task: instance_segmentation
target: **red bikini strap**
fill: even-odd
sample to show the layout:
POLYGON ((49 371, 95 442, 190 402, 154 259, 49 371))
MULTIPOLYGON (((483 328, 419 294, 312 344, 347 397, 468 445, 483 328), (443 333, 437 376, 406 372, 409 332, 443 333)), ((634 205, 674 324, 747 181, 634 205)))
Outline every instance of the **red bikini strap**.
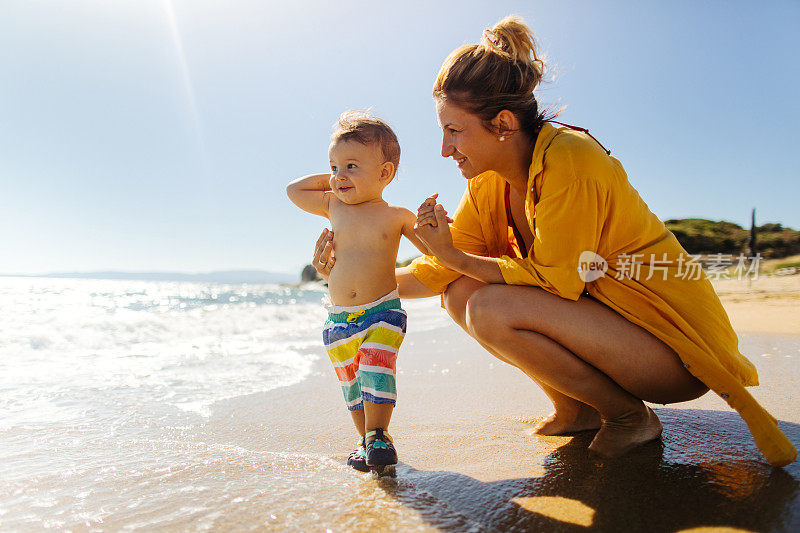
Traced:
POLYGON ((580 131, 588 135, 600 145, 603 150, 609 155, 611 154, 611 151, 606 149, 595 137, 590 134, 588 129, 559 122, 551 120, 548 122, 550 122, 564 126, 573 130, 580 131))

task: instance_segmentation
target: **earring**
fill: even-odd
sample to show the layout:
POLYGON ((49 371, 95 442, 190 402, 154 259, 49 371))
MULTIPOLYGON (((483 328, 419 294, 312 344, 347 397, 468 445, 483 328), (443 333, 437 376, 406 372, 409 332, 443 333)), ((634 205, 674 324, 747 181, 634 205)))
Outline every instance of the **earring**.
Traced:
POLYGON ((501 142, 505 140, 505 136, 500 136, 499 139, 500 143, 501 142))

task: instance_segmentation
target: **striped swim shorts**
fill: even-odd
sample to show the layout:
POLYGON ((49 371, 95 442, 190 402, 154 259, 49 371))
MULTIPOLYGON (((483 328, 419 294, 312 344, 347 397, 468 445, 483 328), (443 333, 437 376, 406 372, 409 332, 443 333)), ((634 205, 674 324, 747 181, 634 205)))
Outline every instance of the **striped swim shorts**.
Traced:
POLYGON ((379 404, 396 404, 396 383, 395 378, 397 353, 406 332, 407 314, 401 307, 398 292, 396 290, 369 304, 351 307, 326 306, 329 313, 323 332, 323 341, 341 386, 348 410, 363 409, 363 401, 379 404))

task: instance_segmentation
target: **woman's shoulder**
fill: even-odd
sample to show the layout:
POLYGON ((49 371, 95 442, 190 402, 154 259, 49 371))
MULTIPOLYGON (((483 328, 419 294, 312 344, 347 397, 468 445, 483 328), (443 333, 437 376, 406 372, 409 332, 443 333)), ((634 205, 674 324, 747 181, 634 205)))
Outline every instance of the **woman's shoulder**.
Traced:
POLYGON ((567 127, 558 127, 544 152, 545 160, 554 160, 560 162, 570 162, 574 164, 590 164, 601 165, 609 163, 611 159, 610 154, 600 142, 588 133, 588 130, 578 130, 567 127))
POLYGON ((591 180, 607 186, 616 179, 621 168, 617 160, 610 156, 603 146, 586 132, 576 130, 566 127, 555 128, 547 145, 542 147, 542 161, 541 166, 543 194, 564 188, 580 180, 591 180))

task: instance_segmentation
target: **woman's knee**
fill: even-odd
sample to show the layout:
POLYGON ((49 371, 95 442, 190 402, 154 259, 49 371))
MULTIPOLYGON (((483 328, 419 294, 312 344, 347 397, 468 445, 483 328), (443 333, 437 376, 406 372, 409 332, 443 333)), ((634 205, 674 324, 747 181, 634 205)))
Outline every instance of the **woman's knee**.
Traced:
POLYGON ((495 286, 488 285, 473 292, 466 303, 465 313, 467 330, 477 341, 490 342, 505 329, 500 319, 502 314, 499 308, 501 302, 495 286))
POLYGON ((462 328, 466 329, 466 311, 467 303, 476 290, 485 285, 481 282, 467 277, 462 277, 450 284, 443 294, 443 301, 445 309, 454 321, 459 324, 462 328))
POLYGON ((443 294, 443 302, 445 309, 454 321, 463 327, 465 324, 465 310, 468 297, 460 290, 458 288, 448 287, 443 294))

